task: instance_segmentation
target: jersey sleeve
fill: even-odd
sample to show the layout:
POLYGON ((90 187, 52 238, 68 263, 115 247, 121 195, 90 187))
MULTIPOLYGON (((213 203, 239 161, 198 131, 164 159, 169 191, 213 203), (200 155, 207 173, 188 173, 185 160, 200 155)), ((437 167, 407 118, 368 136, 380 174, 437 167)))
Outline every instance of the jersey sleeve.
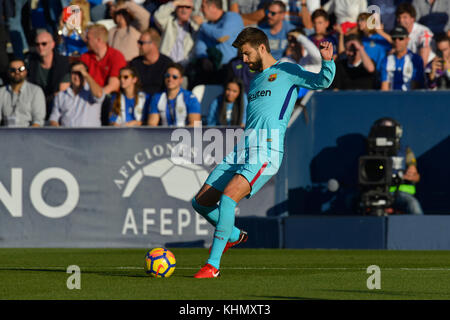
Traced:
POLYGON ((329 87, 333 81, 336 71, 336 67, 334 61, 322 60, 322 67, 320 73, 314 73, 307 71, 301 66, 297 64, 285 63, 282 66, 283 68, 290 76, 291 81, 296 85, 303 88, 317 90, 321 89, 325 89, 329 87))
POLYGON ((190 93, 187 103, 187 110, 188 114, 200 114, 201 112, 201 107, 199 102, 195 96, 194 94, 190 93))

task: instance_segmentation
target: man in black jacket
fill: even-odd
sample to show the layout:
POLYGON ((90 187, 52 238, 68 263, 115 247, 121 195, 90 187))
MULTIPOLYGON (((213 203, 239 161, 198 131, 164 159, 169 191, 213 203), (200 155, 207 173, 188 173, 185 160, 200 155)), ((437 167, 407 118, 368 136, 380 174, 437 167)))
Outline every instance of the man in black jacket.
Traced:
POLYGON ((58 92, 66 90, 70 85, 70 65, 68 57, 62 56, 55 52, 55 42, 51 34, 46 31, 43 31, 37 35, 35 41, 36 53, 30 54, 27 59, 29 74, 28 80, 33 83, 38 85, 45 91, 47 110, 46 121, 50 115, 54 97, 58 92))

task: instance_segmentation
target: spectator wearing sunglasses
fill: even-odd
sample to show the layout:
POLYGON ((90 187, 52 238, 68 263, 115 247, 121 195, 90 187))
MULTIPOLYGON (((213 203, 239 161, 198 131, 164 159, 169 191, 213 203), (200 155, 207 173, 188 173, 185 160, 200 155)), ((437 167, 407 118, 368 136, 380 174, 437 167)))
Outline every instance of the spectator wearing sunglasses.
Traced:
POLYGON ((186 65, 191 56, 193 51, 195 34, 199 27, 198 25, 191 20, 191 17, 193 9, 193 0, 175 0, 162 5, 158 9, 154 14, 156 24, 162 32, 161 39, 160 52, 169 57, 175 62, 186 65))
POLYGON ((28 81, 38 85, 43 89, 46 97, 46 107, 47 105, 46 120, 49 117, 53 103, 53 99, 58 92, 66 90, 70 85, 70 65, 68 57, 61 55, 55 51, 55 42, 52 35, 48 31, 44 31, 37 34, 35 40, 36 52, 28 54, 26 61, 28 68, 28 81))
POLYGON ((134 68, 128 66, 121 69, 119 78, 120 82, 120 91, 113 94, 111 99, 112 109, 110 120, 110 125, 117 126, 124 126, 128 127, 141 126, 143 119, 143 114, 146 107, 146 103, 149 102, 149 95, 141 91, 140 81, 137 72, 134 68))
POLYGON ((262 23, 258 26, 267 36, 269 40, 269 43, 272 55, 277 60, 281 58, 288 45, 288 33, 296 27, 285 20, 286 9, 286 5, 281 1, 274 1, 267 7, 266 14, 266 21, 262 23))
POLYGON ((149 94, 153 94, 164 90, 164 78, 163 76, 168 66, 172 61, 170 58, 160 52, 159 49, 161 39, 159 34, 156 29, 151 28, 144 31, 138 41, 140 56, 137 57, 130 62, 130 66, 134 67, 137 71, 141 82, 143 91, 149 94))
POLYGON ((44 91, 38 86, 27 81, 27 69, 25 63, 22 59, 15 58, 9 62, 8 69, 9 84, 0 88, 0 121, 3 126, 14 127, 36 127, 43 126, 46 112, 44 91))
POLYGON ((158 124, 166 126, 178 126, 176 127, 192 126, 201 121, 201 109, 200 104, 196 97, 189 91, 181 88, 183 73, 184 71, 182 66, 176 63, 172 63, 168 67, 164 75, 165 91, 154 95, 151 101, 148 122, 148 126, 158 126, 158 124))
POLYGON ((381 90, 385 91, 396 90, 408 91, 414 89, 419 89, 423 87, 424 79, 424 70, 422 58, 408 49, 408 41, 409 43, 408 31, 403 26, 396 26, 391 32, 391 36, 393 43, 393 52, 383 59, 381 74, 381 90))

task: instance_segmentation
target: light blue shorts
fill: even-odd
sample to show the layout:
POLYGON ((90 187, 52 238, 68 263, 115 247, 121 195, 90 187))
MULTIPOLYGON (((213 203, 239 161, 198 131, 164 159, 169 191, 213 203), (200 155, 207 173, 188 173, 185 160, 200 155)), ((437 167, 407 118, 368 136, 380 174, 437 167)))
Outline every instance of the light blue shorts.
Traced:
POLYGON ((218 164, 205 181, 205 183, 222 192, 223 192, 234 175, 239 174, 246 178, 250 185, 251 191, 247 198, 251 197, 265 185, 277 172, 281 164, 283 152, 271 150, 265 150, 265 151, 254 148, 253 152, 248 149, 245 150, 247 156, 238 156, 238 154, 242 155, 242 152, 238 153, 234 151, 227 155, 222 162, 218 164))

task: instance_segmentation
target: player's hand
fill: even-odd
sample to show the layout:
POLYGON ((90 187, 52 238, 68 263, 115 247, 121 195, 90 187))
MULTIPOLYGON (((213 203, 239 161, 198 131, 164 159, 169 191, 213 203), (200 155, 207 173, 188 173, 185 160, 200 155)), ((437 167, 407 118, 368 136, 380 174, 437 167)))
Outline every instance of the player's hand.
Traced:
POLYGON ((327 41, 324 41, 320 43, 320 52, 323 59, 326 60, 331 61, 333 58, 333 46, 331 42, 327 41))

